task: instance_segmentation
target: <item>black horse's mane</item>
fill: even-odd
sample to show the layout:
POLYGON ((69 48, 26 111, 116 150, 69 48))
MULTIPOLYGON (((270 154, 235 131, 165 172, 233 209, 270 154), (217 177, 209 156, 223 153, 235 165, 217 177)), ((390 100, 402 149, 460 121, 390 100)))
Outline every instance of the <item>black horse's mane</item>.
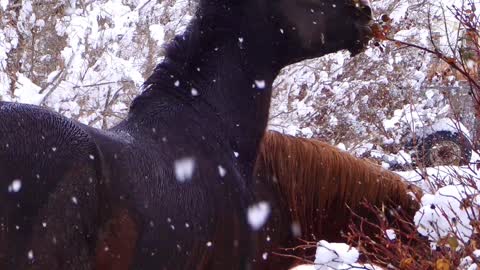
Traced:
MULTIPOLYGON (((133 110, 144 105, 167 93, 181 99, 184 103, 193 99, 190 90, 193 88, 200 88, 195 82, 201 81, 203 76, 205 76, 205 71, 199 72, 192 68, 192 63, 202 64, 208 59, 200 59, 206 55, 198 52, 213 48, 215 44, 222 44, 224 39, 231 36, 235 29, 233 25, 224 24, 219 26, 217 19, 226 22, 230 21, 226 14, 211 16, 202 15, 202 8, 195 16, 187 27, 184 33, 176 36, 164 46, 165 57, 163 61, 156 66, 153 73, 144 83, 141 88, 143 92, 133 100, 130 108, 133 110)), ((213 8, 204 10, 211 10, 206 14, 213 13, 213 8)))
MULTIPOLYGON (((173 92, 174 96, 182 95, 184 102, 191 98, 190 88, 200 88, 200 85, 194 85, 207 76, 208 71, 197 72, 193 66, 215 61, 208 57, 218 55, 213 49, 223 50, 221 46, 227 46, 238 43, 238 38, 248 39, 250 43, 255 42, 255 37, 251 37, 253 29, 245 29, 245 26, 252 24, 246 22, 247 17, 241 14, 248 11, 251 15, 247 18, 252 18, 251 14, 257 12, 256 10, 238 10, 235 6, 240 6, 242 2, 234 0, 228 1, 205 0, 200 2, 196 13, 183 34, 176 36, 164 46, 165 59, 156 66, 153 73, 142 85, 142 94, 136 97, 130 106, 132 110, 147 101, 151 102, 153 98, 163 95, 166 91, 173 92)), ((255 32, 261 32, 264 38, 268 33, 267 29, 262 29, 263 21, 273 19, 269 18, 256 17, 259 22, 256 26, 255 32)), ((256 53, 256 45, 247 53, 252 54, 256 53)), ((272 36, 272 41, 264 44, 274 45, 272 36)))

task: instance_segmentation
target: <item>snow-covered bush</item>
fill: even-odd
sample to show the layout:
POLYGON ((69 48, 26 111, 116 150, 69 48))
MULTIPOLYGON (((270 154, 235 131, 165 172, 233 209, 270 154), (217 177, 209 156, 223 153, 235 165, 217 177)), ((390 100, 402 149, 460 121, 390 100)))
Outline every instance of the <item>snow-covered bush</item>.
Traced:
POLYGON ((351 247, 344 243, 330 243, 326 241, 322 240, 318 244, 316 251, 315 260, 315 269, 318 270, 345 269, 351 269, 352 264, 356 263, 359 257, 359 253, 357 249, 351 247))

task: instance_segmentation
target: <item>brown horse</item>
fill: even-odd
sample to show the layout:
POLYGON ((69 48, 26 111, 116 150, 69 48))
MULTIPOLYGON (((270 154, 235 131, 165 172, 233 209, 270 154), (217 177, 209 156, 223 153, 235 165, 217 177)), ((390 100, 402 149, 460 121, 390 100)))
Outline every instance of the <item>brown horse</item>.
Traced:
MULTIPOLYGON (((270 219, 264 230, 265 236, 273 242, 269 250, 286 254, 275 247, 290 248, 302 243, 296 240, 317 241, 323 239, 330 241, 346 241, 342 236, 342 232, 346 232, 355 214, 371 222, 376 223, 376 216, 361 202, 366 202, 374 206, 389 209, 403 209, 407 216, 413 220, 413 215, 419 207, 416 198, 421 195, 420 189, 404 182, 400 176, 367 161, 359 159, 328 144, 317 140, 294 137, 271 131, 265 134, 256 166, 258 196, 270 202, 272 211, 270 219)), ((271 256, 269 269, 288 269, 290 262, 286 258, 271 256)), ((379 231, 372 229, 364 232, 373 236, 379 231)))

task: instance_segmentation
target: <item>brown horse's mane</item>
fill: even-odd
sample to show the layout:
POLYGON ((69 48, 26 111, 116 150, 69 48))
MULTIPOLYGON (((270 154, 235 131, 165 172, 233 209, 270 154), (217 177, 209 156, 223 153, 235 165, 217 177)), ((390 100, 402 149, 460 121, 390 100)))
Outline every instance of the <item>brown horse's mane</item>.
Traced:
POLYGON ((341 231, 347 229, 352 217, 352 211, 362 216, 367 214, 362 206, 365 201, 378 207, 387 206, 394 208, 400 207, 411 215, 418 209, 418 204, 416 199, 421 193, 420 189, 408 184, 398 175, 370 162, 357 158, 326 143, 312 139, 299 138, 270 131, 265 134, 256 165, 256 172, 260 181, 269 181, 282 200, 282 204, 289 208, 291 222, 300 225, 301 235, 296 235, 305 240, 340 240, 341 231), (415 196, 411 196, 412 191, 415 196))

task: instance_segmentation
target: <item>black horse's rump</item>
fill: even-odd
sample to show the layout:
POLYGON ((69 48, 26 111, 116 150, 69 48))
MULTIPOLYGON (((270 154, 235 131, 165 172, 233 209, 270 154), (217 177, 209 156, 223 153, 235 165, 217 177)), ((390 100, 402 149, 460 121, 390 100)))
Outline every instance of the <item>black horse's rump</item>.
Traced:
POLYGON ((223 269, 268 268, 268 262, 254 243, 255 231, 249 226, 246 211, 254 202, 252 174, 259 145, 267 123, 272 83, 281 68, 288 64, 343 49, 355 52, 365 45, 369 19, 368 8, 355 1, 346 4, 343 0, 297 1, 243 0, 202 0, 196 16, 183 36, 177 38, 167 49, 167 56, 143 86, 144 91, 133 103, 127 118, 109 131, 101 131, 75 122, 40 107, 0 102, 0 269, 223 269))

